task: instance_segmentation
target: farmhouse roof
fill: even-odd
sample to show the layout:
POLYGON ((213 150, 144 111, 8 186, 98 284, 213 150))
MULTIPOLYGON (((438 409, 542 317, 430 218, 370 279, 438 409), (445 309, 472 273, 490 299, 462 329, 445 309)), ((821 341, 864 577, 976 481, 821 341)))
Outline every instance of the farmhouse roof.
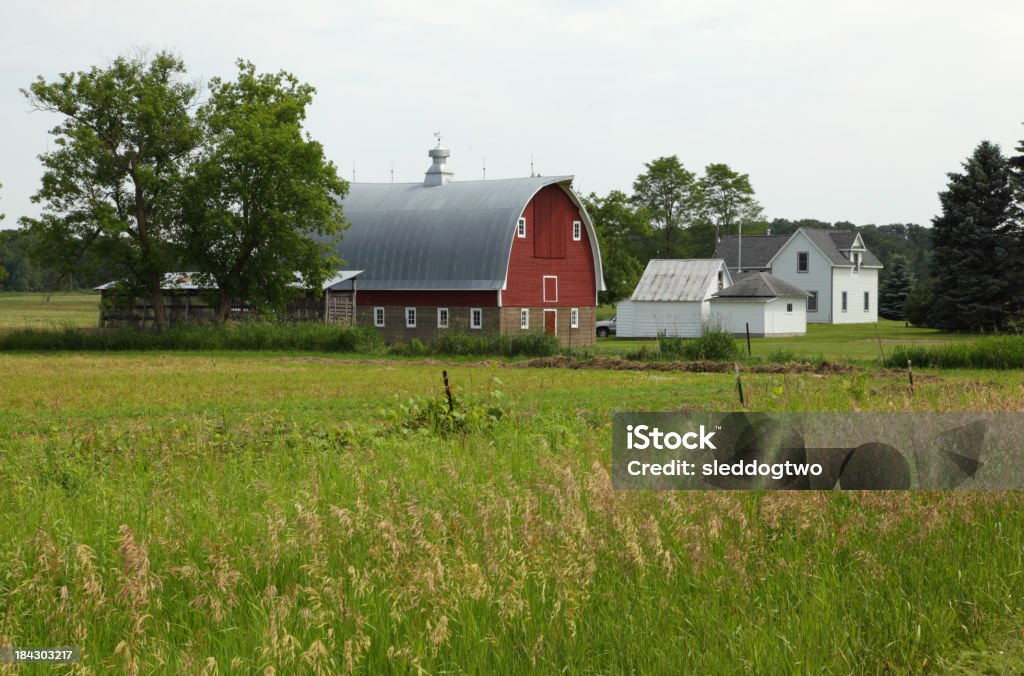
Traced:
POLYGON ((740 281, 714 294, 711 299, 760 299, 782 297, 810 297, 809 293, 785 281, 765 272, 756 272, 746 276, 740 281))
POLYGON ((631 301, 704 301, 707 293, 716 283, 718 272, 724 269, 724 261, 720 259, 654 259, 649 262, 631 297, 631 301))
MULTIPOLYGON (((742 261, 739 257, 739 237, 733 236, 722 237, 716 248, 715 254, 725 259, 729 268, 736 268, 742 263, 743 269, 769 269, 772 260, 782 248, 796 233, 789 235, 774 235, 746 236, 742 238, 742 261)), ((836 267, 853 267, 853 262, 842 253, 852 247, 858 236, 856 232, 847 230, 833 230, 813 228, 800 228, 797 232, 803 231, 807 236, 836 267)), ((861 267, 882 267, 881 262, 866 248, 862 253, 861 267)))
POLYGON ((358 281, 361 290, 496 290, 504 287, 517 222, 529 202, 538 191, 547 186, 558 185, 580 209, 591 242, 598 290, 604 289, 600 257, 592 224, 571 187, 572 175, 472 181, 451 181, 439 186, 421 183, 351 183, 342 205, 345 216, 351 225, 343 234, 337 253, 350 265, 365 271, 358 281))

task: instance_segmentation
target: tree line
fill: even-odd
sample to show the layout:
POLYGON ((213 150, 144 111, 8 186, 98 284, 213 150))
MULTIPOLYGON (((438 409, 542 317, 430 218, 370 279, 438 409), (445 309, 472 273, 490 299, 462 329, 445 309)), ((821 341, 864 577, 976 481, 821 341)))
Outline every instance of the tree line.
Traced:
POLYGON ((928 280, 931 261, 931 230, 916 224, 857 225, 848 221, 828 222, 812 219, 765 219, 749 177, 721 163, 709 164, 700 177, 685 168, 677 156, 660 157, 645 164, 645 171, 636 177, 631 195, 616 189, 604 196, 592 193, 584 200, 599 238, 607 290, 601 294, 600 303, 611 303, 630 297, 649 260, 656 258, 712 258, 720 236, 737 235, 791 234, 801 227, 858 231, 868 247, 884 264, 881 278, 880 311, 885 318, 904 319, 903 301, 916 279, 928 280))
MULTIPOLYGON (((121 56, 105 67, 63 74, 52 82, 40 77, 22 92, 34 109, 61 115, 60 123, 50 131, 55 149, 40 156, 44 170, 41 186, 32 199, 43 207, 40 218, 20 218, 21 230, 0 240, 0 256, 28 257, 49 275, 54 286, 93 278, 99 269, 109 279, 118 279, 121 294, 152 297, 158 327, 167 326, 161 288, 166 273, 183 270, 195 271, 217 288, 217 319, 226 319, 233 298, 244 298, 258 307, 280 308, 297 287, 316 288, 341 265, 333 251, 345 223, 338 200, 347 193, 347 184, 303 126, 315 89, 286 72, 259 73, 253 64, 239 59, 235 79, 212 78, 205 89, 190 81, 183 60, 167 52, 121 56)), ((18 284, 37 285, 29 270, 21 270, 18 284)))

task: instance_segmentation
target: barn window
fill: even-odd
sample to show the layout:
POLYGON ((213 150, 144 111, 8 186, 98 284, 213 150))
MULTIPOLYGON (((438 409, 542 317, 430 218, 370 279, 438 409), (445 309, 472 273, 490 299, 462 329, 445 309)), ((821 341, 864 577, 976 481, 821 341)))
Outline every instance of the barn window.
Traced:
POLYGON ((449 312, 448 308, 438 308, 437 313, 437 324, 438 328, 448 328, 449 322, 449 312))
POLYGON ((405 309, 406 321, 406 328, 416 328, 416 307, 408 307, 405 309))
POLYGON ((581 221, 573 221, 573 241, 581 241, 582 237, 582 226, 581 221))
POLYGON ((570 328, 579 328, 579 308, 570 308, 570 328))
POLYGON ((527 233, 526 226, 526 218, 519 218, 517 226, 517 238, 525 238, 527 233))
POLYGON ((843 291, 841 297, 841 308, 843 312, 846 312, 848 308, 848 295, 846 291, 843 291))
POLYGON ((521 329, 525 330, 529 329, 529 309, 521 309, 520 314, 520 321, 521 329))
POLYGON ((797 272, 804 273, 808 272, 809 266, 809 256, 808 252, 798 252, 797 272))
POLYGON ((869 292, 864 292, 864 311, 869 313, 870 309, 869 292))
POLYGON ((557 276, 543 276, 543 302, 558 302, 558 293, 557 276))
POLYGON ((374 307, 374 325, 377 327, 385 327, 385 307, 374 307))
POLYGON ((818 291, 809 291, 810 295, 807 301, 807 312, 817 312, 818 308, 818 291))
POLYGON ((791 303, 787 303, 786 308, 786 312, 788 313, 792 313, 793 311, 793 304, 791 303))
POLYGON ((470 329, 482 329, 483 325, 482 316, 482 309, 478 308, 471 308, 470 311, 470 329))

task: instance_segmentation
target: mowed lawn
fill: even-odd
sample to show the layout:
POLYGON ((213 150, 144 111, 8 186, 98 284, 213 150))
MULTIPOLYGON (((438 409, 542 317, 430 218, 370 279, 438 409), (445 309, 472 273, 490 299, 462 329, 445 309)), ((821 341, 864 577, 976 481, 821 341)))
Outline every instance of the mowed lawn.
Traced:
MULTIPOLYGON (((0 357, 0 645, 82 647, 84 666, 95 672, 424 672, 777 673, 808 672, 903 673, 960 667, 999 672, 1024 670, 1021 629, 1024 624, 1024 495, 1017 493, 697 493, 613 491, 609 478, 611 413, 621 410, 734 410, 734 379, 726 374, 531 369, 485 364, 340 359, 318 354, 66 354, 0 357), (447 369, 470 422, 466 430, 447 436, 422 427, 428 400, 442 401, 441 369, 447 369)), ((1020 372, 945 372, 923 375, 913 393, 895 373, 748 375, 747 393, 757 410, 1024 411, 1020 372)))
POLYGON ((94 327, 98 325, 99 316, 98 311, 100 296, 97 292, 56 292, 51 294, 31 292, 0 293, 0 332, 20 328, 62 328, 66 326, 81 327, 94 327))
MULTIPOLYGON (((944 332, 934 329, 905 326, 904 322, 881 319, 877 324, 861 324, 839 325, 808 324, 806 336, 782 338, 752 338, 750 342, 752 356, 766 357, 790 352, 794 357, 811 359, 821 357, 831 360, 853 359, 858 360, 877 360, 880 356, 880 348, 887 356, 895 345, 938 345, 947 343, 977 340, 981 335, 944 332)), ((596 350, 609 353, 627 353, 645 346, 650 349, 657 349, 657 340, 631 339, 610 337, 597 340, 596 350)), ((747 347, 745 338, 740 338, 742 352, 746 354, 747 347)))

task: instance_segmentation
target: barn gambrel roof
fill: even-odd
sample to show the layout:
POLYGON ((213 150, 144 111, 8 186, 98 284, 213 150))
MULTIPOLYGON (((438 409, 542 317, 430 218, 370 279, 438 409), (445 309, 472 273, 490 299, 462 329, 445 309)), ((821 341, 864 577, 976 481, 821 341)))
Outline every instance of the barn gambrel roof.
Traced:
POLYGON ((505 287, 511 249, 518 220, 534 195, 546 186, 559 185, 579 209, 590 240, 598 291, 604 290, 600 253, 593 225, 578 197, 571 189, 572 175, 472 181, 452 181, 444 185, 426 186, 422 183, 351 183, 342 205, 349 226, 337 250, 347 266, 365 270, 358 281, 360 290, 499 290, 505 287))

